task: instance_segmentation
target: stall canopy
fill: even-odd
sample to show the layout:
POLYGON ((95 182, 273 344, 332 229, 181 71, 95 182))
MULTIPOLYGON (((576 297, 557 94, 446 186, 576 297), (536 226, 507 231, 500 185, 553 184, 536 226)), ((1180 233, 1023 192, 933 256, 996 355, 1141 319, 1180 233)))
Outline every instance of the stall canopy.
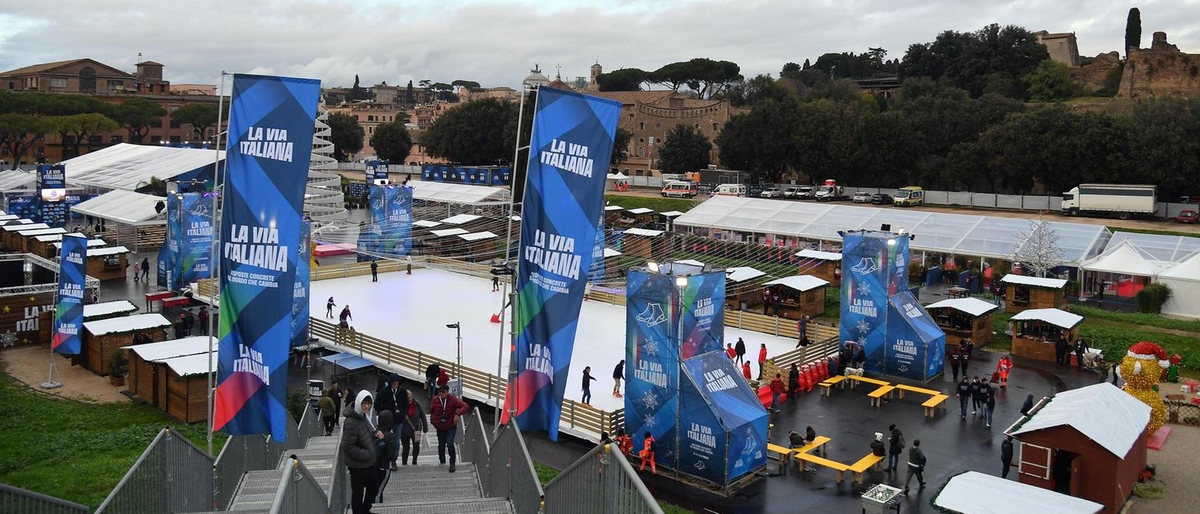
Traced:
POLYGON ((670 211, 667 211, 659 213, 661 215, 665 217, 672 218, 680 216, 685 213, 679 211, 675 211, 674 210, 670 211))
POLYGON ((1106 508, 1101 504, 1038 487, 974 471, 968 471, 952 478, 938 494, 933 503, 935 507, 964 514, 1021 514, 1040 513, 1071 514, 1098 514, 1106 508))
POLYGON ((1152 277, 1157 276, 1169 263, 1157 261, 1153 255, 1140 248, 1127 238, 1114 246, 1110 244, 1106 250, 1100 255, 1084 262, 1080 266, 1083 271, 1152 277))
POLYGON ((67 171, 66 180, 72 186, 87 186, 105 189, 133 191, 150 184, 151 180, 179 181, 195 179, 211 179, 215 161, 224 158, 224 152, 192 148, 175 148, 163 146, 126 144, 122 143, 95 151, 64 161, 67 171))
POLYGON ((714 351, 684 360, 682 367, 687 380, 681 380, 680 432, 684 440, 679 447, 678 469, 721 486, 727 485, 742 476, 764 466, 768 414, 746 381, 740 378, 733 364, 722 352, 714 351))
POLYGON ((809 275, 796 275, 782 278, 767 282, 763 284, 764 286, 781 285, 798 291, 805 292, 823 286, 829 285, 828 281, 809 275))
POLYGON ((928 309, 947 308, 968 314, 975 317, 981 316, 999 308, 993 303, 981 300, 977 298, 968 297, 942 300, 929 305, 924 308, 928 309))
POLYGON ((29 192, 35 187, 36 181, 36 177, 35 172, 17 169, 0 172, 0 193, 24 193, 29 192))
POLYGON ((624 234, 628 235, 632 235, 648 237, 657 237, 663 234, 665 231, 647 229, 635 228, 624 230, 624 234))
POLYGON ((1081 316, 1055 308, 1045 308, 1043 309, 1031 309, 1023 311, 1011 317, 1010 321, 1041 320, 1064 329, 1073 329, 1085 319, 1081 316))
POLYGON ((159 342, 125 346, 121 349, 129 350, 145 361, 160 361, 164 359, 198 354, 203 353, 209 353, 210 343, 215 350, 215 338, 208 336, 197 336, 159 342))
POLYGON ((339 352, 335 354, 320 357, 320 359, 337 365, 350 371, 352 371, 368 367, 374 366, 373 362, 362 357, 352 354, 339 352))
POLYGON ((838 261, 842 260, 842 254, 837 252, 830 252, 807 249, 794 254, 797 257, 807 259, 827 260, 838 261))
POLYGON ((98 336, 113 333, 122 333, 155 328, 167 328, 172 325, 170 321, 159 313, 152 313, 93 321, 84 322, 85 329, 93 335, 98 336))
POLYGON ((507 203, 509 196, 509 192, 507 188, 429 181, 410 181, 409 185, 413 186, 413 199, 422 201, 473 205, 480 204, 492 204, 507 203))
POLYGON ((737 283, 754 279, 766 275, 766 273, 751 267, 732 267, 726 269, 727 280, 737 283))
POLYGON ((1011 273, 1004 276, 1001 280, 1002 283, 1046 288, 1055 289, 1062 289, 1066 284, 1068 280, 1059 279, 1036 277, 1012 274, 1011 273))
POLYGON ((1200 319, 1200 254, 1196 254, 1189 259, 1173 266, 1159 273, 1158 282, 1171 288, 1171 295, 1162 306, 1162 313, 1200 319))
POLYGON ((1165 262, 1184 262, 1193 255, 1200 253, 1200 237, 1151 234, 1115 231, 1106 248, 1113 248, 1125 241, 1129 241, 1145 252, 1151 255, 1153 260, 1165 262))
POLYGON ((1069 426, 1106 449, 1118 458, 1124 458, 1146 428, 1150 420, 1150 406, 1105 381, 1091 386, 1057 393, 1049 400, 1013 425, 1006 433, 1012 436, 1059 426, 1069 426))
MULTIPOLYGON (((676 227, 696 227, 755 234, 769 234, 840 243, 842 239, 837 231, 876 230, 883 224, 889 224, 896 229, 903 228, 915 237, 910 246, 911 250, 987 257, 997 259, 1009 259, 1014 251, 1014 243, 1023 241, 1022 235, 1031 232, 1030 220, 1022 219, 843 205, 832 202, 790 202, 742 197, 714 196, 675 220, 676 227)), ((1075 265, 1098 254, 1112 235, 1105 226, 1052 221, 1050 225, 1056 234, 1067 265, 1075 265)))
POLYGON ((635 208, 626 210, 631 214, 638 215, 651 213, 655 212, 651 209, 643 207, 639 208, 635 208))
POLYGON ((945 333, 909 291, 905 290, 890 297, 888 301, 885 353, 886 365, 885 374, 925 382, 943 372, 944 365, 945 343, 945 333))
POLYGON ((480 219, 482 216, 470 214, 460 214, 441 220, 440 223, 443 223, 455 225, 460 225, 480 219))
POLYGON ((114 190, 73 206, 70 211, 74 214, 82 214, 130 225, 165 225, 165 214, 156 211, 156 207, 161 201, 165 206, 166 198, 157 196, 138 193, 132 191, 114 190))
POLYGON ((624 254, 616 250, 606 247, 604 250, 604 258, 614 257, 619 256, 624 254))
POLYGON ((122 313, 129 313, 137 311, 138 307, 128 300, 118 300, 106 302, 84 305, 83 311, 84 319, 106 316, 122 313))
POLYGON ((184 377, 209 373, 210 370, 214 372, 218 370, 219 364, 219 357, 218 353, 214 352, 210 354, 205 353, 169 358, 158 361, 167 365, 174 373, 180 377, 184 377))

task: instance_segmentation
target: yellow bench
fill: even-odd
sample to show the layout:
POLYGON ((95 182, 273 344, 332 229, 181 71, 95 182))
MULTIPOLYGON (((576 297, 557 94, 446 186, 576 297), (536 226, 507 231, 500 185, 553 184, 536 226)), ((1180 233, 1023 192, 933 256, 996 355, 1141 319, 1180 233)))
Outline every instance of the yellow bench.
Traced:
POLYGON ((786 475, 788 464, 791 460, 791 456, 794 450, 790 448, 770 443, 768 443, 767 446, 768 454, 773 453, 778 455, 777 459, 779 463, 779 473, 786 475))
POLYGON ((811 454, 805 453, 800 453, 795 456, 801 461, 802 469, 807 469, 807 463, 834 469, 837 473, 837 482, 840 483, 843 481, 844 472, 849 468, 844 464, 811 454))
POLYGON ((818 435, 813 442, 799 448, 793 449, 794 452, 799 453, 803 453, 807 454, 817 449, 817 453, 823 454, 827 454, 825 445, 832 440, 828 437, 818 435))
POLYGON ((931 396, 936 396, 942 394, 941 391, 934 390, 903 384, 899 384, 895 386, 899 391, 899 398, 903 399, 905 391, 911 391, 911 392, 923 394, 931 396))
POLYGON ((936 417, 936 409, 943 406, 944 402, 948 399, 948 395, 938 394, 925 401, 922 405, 923 406, 927 417, 936 417))
POLYGON ((856 386, 858 382, 864 382, 874 384, 880 386, 886 386, 891 384, 885 381, 862 376, 854 375, 846 377, 852 381, 852 387, 856 386))
POLYGON ((835 385, 839 385, 842 381, 846 380, 847 377, 843 375, 839 375, 830 377, 817 384, 822 387, 822 395, 826 396, 826 397, 830 396, 831 386, 835 385))
POLYGON ((868 394, 872 406, 879 407, 882 403, 882 399, 885 395, 889 397, 891 393, 896 387, 889 385, 883 385, 868 394))
POLYGON ((885 457, 883 456, 877 456, 872 453, 866 455, 858 461, 847 468, 848 471, 852 472, 852 478, 854 482, 862 484, 863 480, 863 476, 866 470, 874 467, 881 463, 885 457))

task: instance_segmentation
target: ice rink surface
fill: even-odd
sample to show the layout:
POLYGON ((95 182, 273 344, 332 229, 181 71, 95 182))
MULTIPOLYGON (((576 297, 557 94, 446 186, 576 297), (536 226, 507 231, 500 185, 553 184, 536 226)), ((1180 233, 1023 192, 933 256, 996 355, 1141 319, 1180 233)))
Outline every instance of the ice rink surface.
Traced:
MULTIPOLYGON (((312 282, 310 291, 311 315, 325 320, 326 300, 332 296, 336 302, 333 322, 344 305, 349 305, 353 318, 351 325, 356 330, 400 346, 437 356, 452 370, 456 357, 456 332, 446 324, 461 322, 463 366, 495 374, 499 349, 503 347, 502 374, 507 378, 509 355, 508 316, 503 325, 491 322, 490 317, 500 311, 506 294, 491 291, 491 280, 432 269, 414 269, 411 276, 402 272, 382 273, 376 283, 366 276, 312 282)), ((624 306, 586 300, 582 305, 565 394, 568 399, 581 400, 582 368, 592 366, 591 375, 599 379, 592 384, 592 405, 607 412, 623 408, 623 399, 612 396, 612 370, 624 356, 626 322, 624 306)), ((739 336, 745 340, 753 376, 758 376, 757 358, 760 343, 766 343, 769 357, 795 349, 796 340, 726 327, 725 342, 735 342, 739 336)))

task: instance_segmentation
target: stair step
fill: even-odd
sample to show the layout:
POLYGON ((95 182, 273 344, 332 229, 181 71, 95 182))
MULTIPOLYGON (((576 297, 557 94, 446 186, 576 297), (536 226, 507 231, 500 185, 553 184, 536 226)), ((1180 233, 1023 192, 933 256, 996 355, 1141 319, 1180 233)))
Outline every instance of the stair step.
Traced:
POLYGON ((386 502, 372 505, 372 513, 379 514, 458 514, 462 513, 481 514, 511 514, 515 512, 511 502, 505 499, 493 498, 480 498, 472 500, 443 500, 430 504, 414 503, 416 502, 394 503, 386 502))
POLYGON ((269 509, 272 505, 281 480, 283 476, 283 471, 279 469, 273 470, 259 470, 247 472, 243 477, 235 496, 230 505, 230 510, 259 509, 269 509))

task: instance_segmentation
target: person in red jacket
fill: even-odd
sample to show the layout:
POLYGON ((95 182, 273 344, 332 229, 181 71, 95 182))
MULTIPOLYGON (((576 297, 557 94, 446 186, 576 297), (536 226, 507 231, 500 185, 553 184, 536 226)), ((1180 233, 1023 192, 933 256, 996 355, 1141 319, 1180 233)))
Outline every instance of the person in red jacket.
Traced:
POLYGON ((459 416, 464 414, 469 410, 469 406, 458 398, 450 394, 447 386, 443 385, 438 388, 438 395, 431 400, 430 413, 430 418, 438 437, 438 449, 440 463, 445 464, 446 460, 447 446, 449 449, 449 469, 451 473, 455 472, 456 452, 454 441, 459 416))
POLYGON ((633 446, 633 441, 631 436, 627 434, 624 428, 618 430, 616 441, 618 445, 620 452, 625 455, 632 455, 633 446))
POLYGON ((644 444, 643 449, 639 455, 641 458, 641 466, 638 471, 643 471, 647 462, 650 464, 653 474, 657 474, 655 458, 656 446, 656 440, 649 431, 644 432, 644 444))
POLYGON ((727 347, 725 351, 726 355, 733 361, 737 356, 736 350, 734 348, 731 343, 727 343, 727 347))
POLYGON ((751 380, 752 376, 749 362, 744 362, 742 366, 742 373, 746 380, 751 380))
POLYGON ((767 359, 767 349, 765 343, 761 343, 758 358, 759 369, 759 373, 758 377, 760 381, 762 378, 763 368, 767 359))
POLYGON ((444 368, 440 368, 438 374, 439 372, 436 382, 439 387, 447 386, 450 379, 448 372, 444 368))
POLYGON ((779 412, 780 398, 786 389, 780 373, 776 373, 775 378, 771 381, 770 386, 772 393, 772 405, 771 407, 774 412, 779 412))

